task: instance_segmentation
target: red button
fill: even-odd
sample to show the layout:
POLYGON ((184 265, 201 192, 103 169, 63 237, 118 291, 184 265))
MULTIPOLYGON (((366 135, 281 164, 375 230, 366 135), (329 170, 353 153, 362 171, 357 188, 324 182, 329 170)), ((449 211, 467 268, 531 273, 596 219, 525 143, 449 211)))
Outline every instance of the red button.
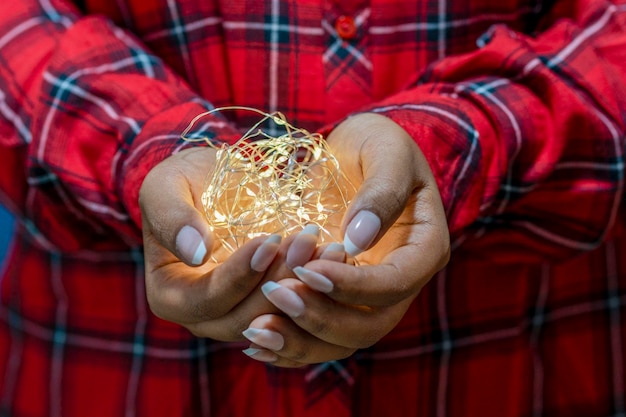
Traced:
POLYGON ((354 20, 352 17, 343 15, 338 18, 335 23, 335 28, 338 36, 345 40, 351 40, 356 36, 357 32, 357 28, 354 20))

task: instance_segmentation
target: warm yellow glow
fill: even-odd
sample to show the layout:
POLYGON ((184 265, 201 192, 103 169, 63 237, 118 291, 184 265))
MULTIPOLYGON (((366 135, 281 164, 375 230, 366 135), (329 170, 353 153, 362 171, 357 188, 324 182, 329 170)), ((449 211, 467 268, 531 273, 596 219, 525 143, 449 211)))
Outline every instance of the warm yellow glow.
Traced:
POLYGON ((339 165, 322 136, 290 125, 281 113, 268 114, 255 109, 240 107, 225 107, 206 112, 194 118, 182 135, 185 140, 193 140, 185 136, 200 118, 214 112, 233 109, 254 111, 262 115, 262 119, 256 124, 232 146, 224 146, 217 152, 215 169, 208 174, 202 200, 208 222, 224 248, 231 252, 253 237, 268 233, 278 233, 284 235, 298 231, 311 222, 319 226, 322 241, 339 241, 337 234, 342 216, 355 189, 340 170, 339 165), (274 138, 259 127, 267 119, 285 128, 287 133, 274 138))

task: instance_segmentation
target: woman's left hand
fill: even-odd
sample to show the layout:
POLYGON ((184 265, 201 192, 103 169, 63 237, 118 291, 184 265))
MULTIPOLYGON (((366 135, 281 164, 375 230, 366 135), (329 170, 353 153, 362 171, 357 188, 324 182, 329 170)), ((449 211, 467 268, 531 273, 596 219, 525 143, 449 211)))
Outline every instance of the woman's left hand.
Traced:
POLYGON ((358 190, 344 218, 342 229, 345 250, 358 263, 342 262, 343 254, 336 254, 337 245, 333 245, 334 254, 319 257, 293 269, 295 277, 264 283, 263 288, 264 296, 285 314, 266 314, 254 319, 244 334, 253 343, 246 353, 256 359, 288 368, 348 357, 358 349, 371 346, 392 330, 399 322, 421 289, 448 261, 450 254, 449 235, 444 211, 436 183, 426 160, 414 141, 399 125, 382 115, 364 113, 347 119, 329 135, 328 141, 344 172, 358 190))

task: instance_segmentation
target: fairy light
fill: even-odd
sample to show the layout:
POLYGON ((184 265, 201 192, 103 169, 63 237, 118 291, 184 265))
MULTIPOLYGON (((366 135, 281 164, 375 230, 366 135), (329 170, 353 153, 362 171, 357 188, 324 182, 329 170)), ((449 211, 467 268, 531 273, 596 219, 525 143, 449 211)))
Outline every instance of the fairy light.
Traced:
POLYGON ((338 162, 322 136, 290 125, 281 112, 269 114, 253 108, 233 106, 214 109, 196 116, 182 134, 182 138, 189 141, 203 140, 213 146, 207 138, 190 138, 186 136, 197 121, 210 114, 226 110, 244 110, 258 113, 263 117, 254 125, 232 146, 224 145, 218 150, 214 169, 207 174, 202 199, 205 215, 213 233, 227 251, 231 253, 248 240, 261 234, 278 233, 284 236, 300 230, 308 224, 316 224, 320 229, 320 241, 339 241, 338 231, 342 216, 355 189, 340 169, 338 162), (270 135, 260 126, 268 120, 284 128, 286 133, 276 137, 270 135))

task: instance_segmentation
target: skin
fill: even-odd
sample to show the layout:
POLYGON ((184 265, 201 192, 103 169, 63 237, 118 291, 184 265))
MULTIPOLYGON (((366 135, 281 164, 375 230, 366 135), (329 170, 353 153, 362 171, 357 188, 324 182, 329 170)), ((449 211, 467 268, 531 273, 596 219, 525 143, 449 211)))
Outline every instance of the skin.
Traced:
POLYGON ((320 258, 321 250, 315 251, 315 240, 308 240, 312 259, 299 259, 298 264, 325 277, 332 282, 332 290, 326 294, 315 290, 296 277, 285 261, 295 236, 286 237, 277 248, 270 267, 261 273, 250 268, 250 260, 265 238, 253 239, 218 265, 206 259, 202 266, 192 267, 183 262, 175 244, 177 232, 185 225, 191 225, 200 232, 208 248, 214 247, 212 237, 201 211, 200 199, 202 182, 215 157, 212 149, 191 149, 172 156, 153 169, 145 179, 140 192, 146 265, 146 287, 150 307, 157 316, 183 325, 196 335, 226 341, 244 340, 241 332, 249 327, 272 331, 274 343, 251 344, 262 352, 252 357, 285 368, 347 357, 360 348, 371 346, 395 327, 419 292, 435 273, 445 266, 450 256, 450 244, 445 215, 436 184, 426 160, 410 136, 393 121, 381 115, 365 113, 347 119, 332 132, 327 139, 344 172, 358 190, 342 222, 342 236, 349 222, 362 210, 370 211, 381 219, 381 228, 370 249, 357 256, 358 264, 320 258), (302 300, 305 309, 290 316, 279 309, 295 294, 302 300), (281 285, 269 299, 260 291, 261 285, 270 280, 281 285))

